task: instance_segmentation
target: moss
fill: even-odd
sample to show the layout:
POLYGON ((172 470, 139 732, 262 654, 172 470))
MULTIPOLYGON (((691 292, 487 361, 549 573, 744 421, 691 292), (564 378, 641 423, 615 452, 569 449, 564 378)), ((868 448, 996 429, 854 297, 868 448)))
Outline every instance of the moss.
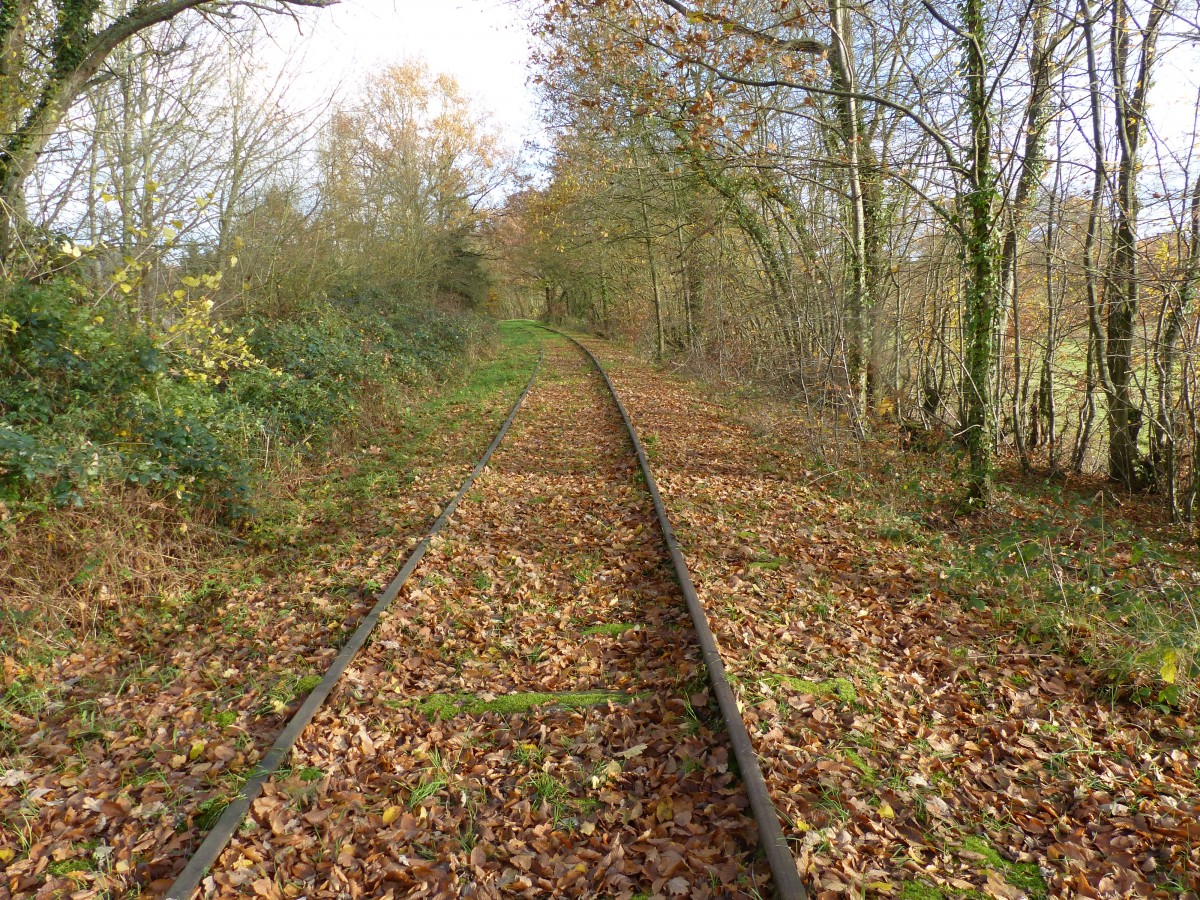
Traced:
POLYGON ((846 678, 835 678, 820 682, 789 676, 778 676, 777 683, 802 693, 818 697, 835 697, 842 702, 848 704, 857 701, 857 693, 853 684, 846 678))
POLYGON ((322 675, 313 674, 300 678, 296 683, 292 691, 292 700, 300 699, 305 697, 321 683, 323 679, 322 675))
POLYGON ((753 561, 749 563, 749 569, 768 570, 775 570, 780 568, 788 559, 779 557, 768 558, 768 559, 753 561))
POLYGON ((60 876, 93 871, 95 867, 90 859, 82 858, 71 858, 50 863, 46 870, 52 875, 60 876))
POLYGON ((856 752, 852 750, 844 750, 843 754, 846 760, 856 767, 862 774, 867 784, 873 784, 878 781, 878 775, 875 769, 871 766, 856 752))
POLYGON ((582 633, 585 635, 593 635, 602 634, 612 636, 618 636, 639 626, 635 624, 621 623, 607 623, 590 626, 584 628, 582 633))
POLYGON ((900 900, 946 900, 946 895, 944 891, 934 885, 921 881, 907 881, 902 885, 898 896, 900 900))
POLYGON ((960 849, 983 858, 985 865, 999 874, 1011 885, 1021 890, 1033 900, 1044 900, 1048 895, 1048 887, 1036 863, 1014 863, 1002 857, 997 850, 985 837, 969 836, 964 839, 960 849))
POLYGON ((460 713, 479 714, 490 712, 511 715, 527 712, 537 707, 550 705, 568 709, 579 709, 602 705, 608 702, 625 702, 635 699, 637 695, 608 691, 585 691, 579 692, 545 693, 538 692, 518 693, 503 695, 491 700, 483 700, 471 694, 434 694, 416 704, 429 718, 446 718, 460 713))

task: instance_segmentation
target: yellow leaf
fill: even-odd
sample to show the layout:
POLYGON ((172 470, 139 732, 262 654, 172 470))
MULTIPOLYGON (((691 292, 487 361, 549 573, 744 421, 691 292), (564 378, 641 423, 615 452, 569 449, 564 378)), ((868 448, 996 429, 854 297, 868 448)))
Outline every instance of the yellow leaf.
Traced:
POLYGON ((878 811, 881 818, 890 820, 895 818, 895 812, 888 802, 884 801, 879 806, 878 811))
POLYGON ((197 740, 192 743, 188 755, 190 760, 194 761, 202 755, 206 746, 206 742, 203 740, 197 740))
POLYGON ((0 851, 0 863, 7 863, 13 860, 15 856, 15 851, 11 848, 2 848, 0 851))
POLYGON ((383 823, 386 825, 392 824, 402 814, 402 808, 398 806, 391 806, 385 810, 382 816, 383 823))
POLYGON ((1167 684, 1175 684, 1178 674, 1178 660, 1177 655, 1174 649, 1169 649, 1164 652, 1162 659, 1162 664, 1159 671, 1160 676, 1167 684))

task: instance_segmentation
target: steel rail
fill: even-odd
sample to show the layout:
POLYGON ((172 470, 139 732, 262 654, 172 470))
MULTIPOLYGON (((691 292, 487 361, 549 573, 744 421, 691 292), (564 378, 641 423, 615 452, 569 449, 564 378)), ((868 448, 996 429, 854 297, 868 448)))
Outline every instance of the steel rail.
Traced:
POLYGON ((401 569, 379 596, 372 610, 364 617, 319 684, 314 688, 277 738, 236 797, 225 809, 165 896, 165 900, 189 900, 201 883, 211 865, 216 862, 243 821, 253 802, 261 793, 264 784, 277 770, 368 638, 381 616, 394 600, 425 554, 432 540, 447 525, 460 502, 473 485, 502 441, 537 379, 544 357, 544 348, 524 389, 513 405, 494 439, 456 494, 446 506, 424 537, 414 548, 401 569))
POLYGON ((656 512, 681 590, 685 598, 709 676, 747 793, 778 895, 783 900, 807 900, 808 896, 782 830, 779 815, 768 792, 757 757, 734 694, 726 676, 722 658, 702 603, 697 594, 646 454, 633 423, 611 379, 593 352, 575 337, 542 324, 547 330, 570 340, 587 355, 603 379, 625 424, 656 512))

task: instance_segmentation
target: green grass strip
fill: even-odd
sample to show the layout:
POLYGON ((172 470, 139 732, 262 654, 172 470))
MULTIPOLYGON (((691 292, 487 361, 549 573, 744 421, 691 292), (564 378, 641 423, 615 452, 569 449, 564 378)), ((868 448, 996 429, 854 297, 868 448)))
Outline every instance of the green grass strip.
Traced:
POLYGON ((431 718, 446 718, 461 713, 479 714, 490 712, 511 715, 527 712, 538 707, 550 705, 567 709, 581 709, 602 705, 609 702, 629 702, 639 695, 608 691, 584 691, 553 693, 530 692, 501 695, 492 700, 484 700, 472 694, 433 694, 415 705, 431 718))
POLYGON ((621 623, 608 623, 589 626, 584 628, 582 632, 585 635, 593 635, 602 634, 612 636, 618 636, 627 631, 637 628, 637 624, 621 623))

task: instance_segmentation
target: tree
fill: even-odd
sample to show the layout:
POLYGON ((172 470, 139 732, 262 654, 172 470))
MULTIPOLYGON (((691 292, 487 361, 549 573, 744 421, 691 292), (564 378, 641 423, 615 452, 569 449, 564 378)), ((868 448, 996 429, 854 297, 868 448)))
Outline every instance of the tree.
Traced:
POLYGON ((327 7, 337 0, 268 0, 264 3, 250 3, 243 0, 135 0, 111 3, 98 0, 6 0, 0 7, 0 135, 0 259, 7 258, 15 238, 15 228, 22 219, 25 184, 46 146, 70 108, 95 77, 114 50, 146 30, 193 10, 210 16, 230 13, 240 7, 283 13, 295 7, 327 7))
POLYGON ((511 177, 511 167, 499 138, 449 76, 432 74, 424 63, 412 62, 388 67, 367 80, 361 99, 336 108, 328 125, 321 153, 322 183, 320 187, 321 222, 329 231, 346 290, 373 288, 403 299, 430 301, 444 290, 472 303, 481 301, 482 276, 471 243, 487 213, 488 202, 511 177))

